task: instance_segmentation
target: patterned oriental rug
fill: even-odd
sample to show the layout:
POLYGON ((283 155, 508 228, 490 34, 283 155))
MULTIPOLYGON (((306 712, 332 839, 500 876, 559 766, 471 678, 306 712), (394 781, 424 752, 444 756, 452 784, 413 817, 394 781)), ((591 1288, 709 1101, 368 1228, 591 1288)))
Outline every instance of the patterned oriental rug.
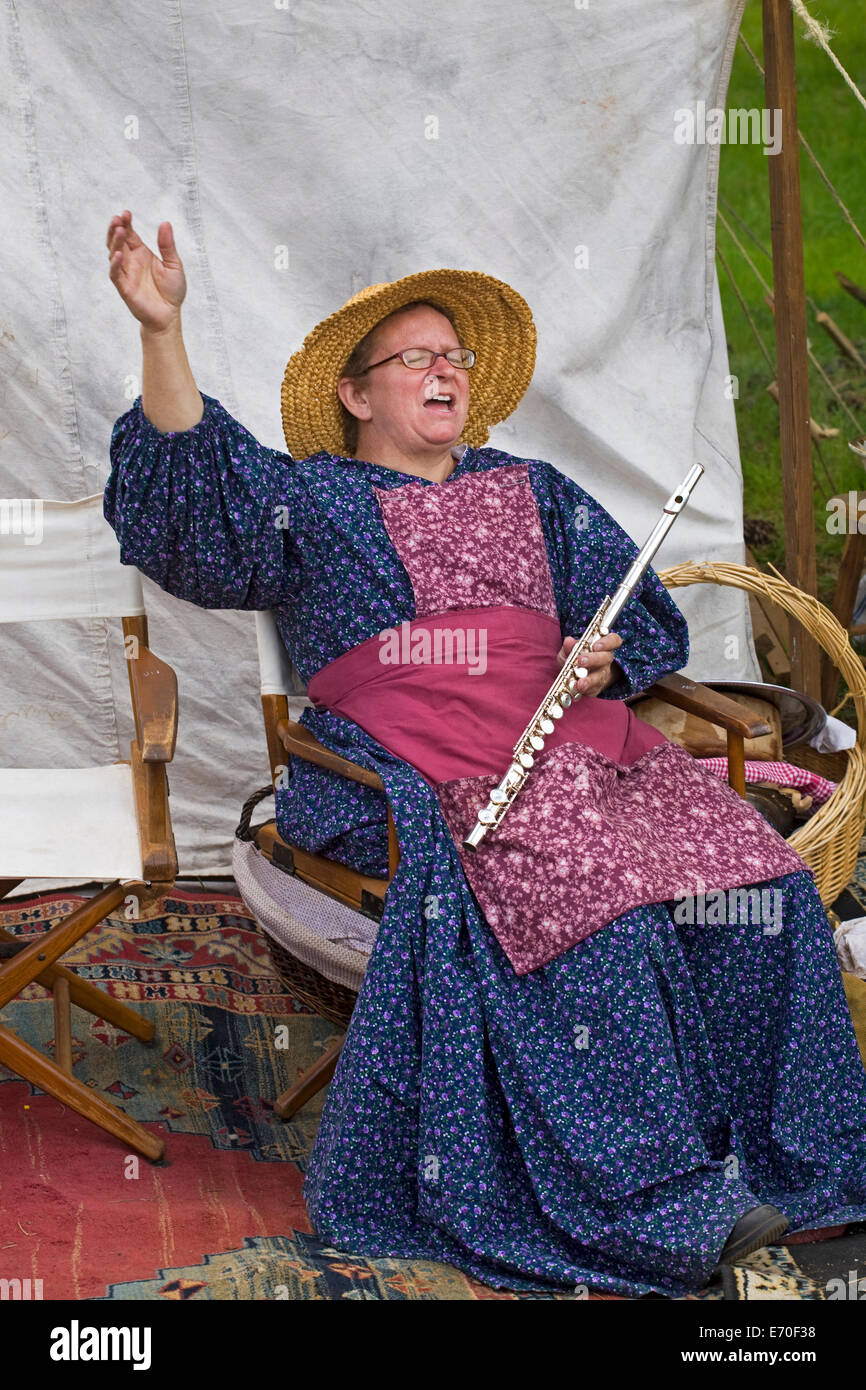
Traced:
MULTIPOLYGON (((64 957, 65 964, 155 1020, 156 1046, 145 1046, 81 1010, 73 1009, 75 1075, 167 1139, 167 1164, 157 1167, 126 1153, 123 1144, 0 1066, 0 1242, 4 1278, 40 1280, 43 1299, 110 1300, 570 1300, 573 1293, 521 1294, 491 1289, 446 1264, 356 1257, 323 1245, 312 1232, 301 1195, 305 1168, 317 1128, 324 1091, 287 1124, 274 1117, 273 1101, 330 1044, 336 1030, 282 990, 261 935, 238 897, 176 889, 160 916, 134 923, 111 917, 64 957)), ((859 1227, 822 1232, 820 1243, 794 1237, 789 1245, 761 1251, 726 1273, 724 1281, 694 1296, 697 1300, 827 1299, 828 1280, 866 1277, 866 1222, 859 1227)), ((0 926, 22 938, 37 936, 84 899, 67 890, 0 905, 0 926)), ((53 1053, 53 1013, 43 988, 35 984, 0 1013, 0 1022, 43 1052, 53 1053)))

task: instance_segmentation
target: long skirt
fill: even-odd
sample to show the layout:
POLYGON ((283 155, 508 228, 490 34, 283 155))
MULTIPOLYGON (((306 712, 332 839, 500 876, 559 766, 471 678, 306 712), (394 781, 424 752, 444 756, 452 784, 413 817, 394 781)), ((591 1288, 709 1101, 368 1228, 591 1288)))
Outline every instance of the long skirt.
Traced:
POLYGON ((774 891, 774 915, 739 912, 741 920, 681 922, 682 905, 672 900, 631 909, 543 968, 517 977, 466 886, 445 863, 425 881, 423 913, 401 911, 399 877, 392 883, 385 915, 326 1103, 303 1190, 316 1233, 347 1253, 446 1261, 493 1287, 522 1291, 590 1290, 635 1297, 651 1293, 677 1297, 706 1286, 737 1217, 762 1202, 783 1210, 792 1232, 866 1219, 866 1081, 826 915, 809 872, 796 872, 755 886, 774 891))
MULTIPOLYGON (((431 785, 358 726, 327 711, 305 710, 301 720, 325 745, 382 776, 402 854, 309 1161, 303 1195, 318 1236, 352 1254, 447 1261, 491 1286, 519 1291, 592 1290, 636 1297, 651 1293, 678 1297, 706 1286, 737 1217, 763 1202, 785 1212, 792 1232, 866 1219, 866 1081, 828 921, 811 874, 804 869, 758 883, 760 911, 697 912, 691 924, 676 900, 634 907, 535 971, 517 975, 478 906, 431 785)), ((291 786, 277 793, 277 825, 284 837, 373 873, 386 874, 387 852, 382 794, 297 760, 291 786)))

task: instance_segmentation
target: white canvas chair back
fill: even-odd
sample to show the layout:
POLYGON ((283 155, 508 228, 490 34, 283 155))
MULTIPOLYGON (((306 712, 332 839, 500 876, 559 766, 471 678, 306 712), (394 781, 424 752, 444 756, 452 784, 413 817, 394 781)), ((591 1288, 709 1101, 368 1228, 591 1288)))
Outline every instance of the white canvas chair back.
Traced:
MULTIPOLYGON (((177 870, 167 805, 163 746, 150 764, 155 776, 141 776, 142 835, 140 839, 133 768, 148 773, 137 741, 130 761, 98 767, 0 768, 0 897, 38 892, 59 882, 74 886, 93 882, 105 884, 33 942, 22 942, 0 928, 8 964, 0 958, 0 997, 5 1005, 37 979, 53 993, 54 1058, 0 1026, 0 1061, 14 1073, 155 1162, 166 1150, 164 1141, 74 1074, 71 1004, 148 1043, 155 1036, 153 1022, 141 1018, 129 1005, 105 996, 89 982, 82 980, 60 962, 75 943, 110 916, 138 903, 146 865, 165 864, 172 878, 177 870), (159 841, 150 835, 157 819, 149 813, 153 806, 160 814, 159 841)), ((101 617, 145 619, 141 577, 134 567, 122 566, 117 538, 103 518, 101 493, 74 502, 0 498, 0 624, 101 617)), ((172 691, 171 723, 175 724, 174 673, 150 654, 146 672, 172 691)))
POLYGON ((134 566, 121 565, 119 541, 103 516, 103 498, 101 492, 72 502, 43 499, 0 499, 0 622, 21 622, 57 618, 140 616, 145 615, 140 574, 134 566))
MULTIPOLYGON (((58 879, 67 882, 125 880, 141 877, 142 865, 129 766, 120 764, 88 768, 0 768, 0 876, 42 881, 58 879)), ((144 616, 141 575, 135 567, 121 565, 118 538, 104 518, 102 493, 69 502, 41 499, 0 499, 0 623, 91 617, 144 616)))
POLYGON ((306 696, 306 687, 290 659, 277 627, 274 613, 270 610, 255 612, 257 641, 260 672, 261 695, 283 695, 289 697, 295 705, 308 705, 312 703, 306 696))

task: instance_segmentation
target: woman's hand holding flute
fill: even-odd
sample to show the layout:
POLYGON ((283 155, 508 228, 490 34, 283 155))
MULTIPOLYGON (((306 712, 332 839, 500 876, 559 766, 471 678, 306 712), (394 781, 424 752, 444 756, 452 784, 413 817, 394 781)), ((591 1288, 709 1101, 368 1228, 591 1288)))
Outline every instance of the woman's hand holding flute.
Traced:
MULTIPOLYGON (((597 696, 609 685, 623 678, 624 673, 619 665, 613 658, 613 653, 622 643, 622 639, 617 633, 610 633, 605 636, 598 638, 593 645, 592 650, 581 655, 581 665, 587 669, 588 675, 578 681, 578 690, 581 695, 597 696)), ((557 657, 557 664, 561 669, 577 640, 574 636, 566 636, 557 657)))

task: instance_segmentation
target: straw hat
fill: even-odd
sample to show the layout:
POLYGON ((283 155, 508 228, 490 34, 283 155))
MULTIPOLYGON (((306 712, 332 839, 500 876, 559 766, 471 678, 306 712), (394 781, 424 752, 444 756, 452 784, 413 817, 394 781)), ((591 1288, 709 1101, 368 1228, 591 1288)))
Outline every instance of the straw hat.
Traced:
POLYGON ((431 299, 449 310, 462 344, 477 351, 477 361, 470 373, 469 409, 462 440, 476 449, 487 441, 491 427, 511 414, 528 388, 535 366, 536 332, 529 306, 512 287, 481 272, 453 269, 433 269, 363 289, 313 329, 286 365, 281 394, 281 413, 288 451, 300 460, 323 450, 345 457, 348 449, 337 385, 352 352, 363 337, 386 316, 416 299, 431 299))

